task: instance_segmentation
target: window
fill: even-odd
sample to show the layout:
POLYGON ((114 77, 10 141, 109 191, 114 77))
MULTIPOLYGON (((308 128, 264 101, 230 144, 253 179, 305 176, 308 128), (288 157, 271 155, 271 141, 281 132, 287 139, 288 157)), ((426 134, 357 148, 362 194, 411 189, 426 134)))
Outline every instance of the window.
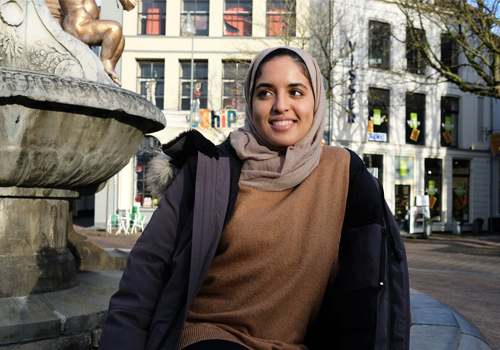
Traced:
POLYGON ((365 164, 365 165, 372 175, 379 179, 382 184, 383 182, 383 157, 385 156, 378 154, 363 154, 363 160, 365 164))
POLYGON ((442 207, 442 159, 426 158, 425 161, 425 173, 424 177, 425 185, 425 193, 429 196, 429 200, 430 216, 433 221, 441 221, 442 207))
POLYGON ((226 0, 225 5, 225 10, 223 18, 224 20, 224 36, 252 36, 252 0, 226 0))
POLYGON ((246 102, 244 92, 244 81, 246 73, 249 67, 249 62, 223 62, 223 109, 235 109, 241 112, 245 112, 246 102))
POLYGON ((374 88, 369 88, 369 107, 368 130, 367 136, 369 141, 388 142, 389 122, 390 91, 389 90, 374 88))
POLYGON ((414 157, 396 155, 394 158, 394 171, 395 193, 395 218, 401 231, 408 232, 412 232, 414 227, 414 222, 412 219, 411 210, 412 202, 415 198, 412 194, 413 181, 415 172, 414 161, 414 157))
POLYGON ((389 69, 390 38, 390 24, 376 21, 369 21, 369 67, 376 68, 389 69))
MULTIPOLYGON (((199 109, 206 109, 207 105, 208 87, 207 89, 208 75, 208 62, 199 60, 194 62, 193 89, 194 87, 193 98, 194 103, 198 102, 199 109)), ((181 61, 180 64, 181 68, 180 81, 181 88, 180 105, 181 110, 190 110, 190 100, 191 78, 191 61, 181 61)))
POLYGON ((413 180, 414 178, 414 159, 413 157, 401 156, 395 156, 395 179, 398 180, 413 180))
POLYGON ((139 202, 142 207, 153 207, 157 205, 157 199, 153 198, 150 192, 145 187, 145 180, 147 173, 147 166, 150 160, 156 156, 161 150, 161 143, 155 137, 149 136, 145 136, 137 150, 135 156, 135 174, 134 178, 136 186, 135 185, 134 201, 139 202))
POLYGON ((426 98, 424 94, 410 93, 406 93, 406 143, 416 145, 425 145, 425 103, 426 98))
POLYGON ((138 61, 138 71, 139 69, 137 80, 138 88, 138 93, 145 97, 149 101, 155 105, 160 109, 164 109, 164 61, 138 61))
POLYGON ((458 127, 459 105, 459 99, 451 97, 441 97, 441 146, 448 147, 458 147, 458 127))
POLYGON ((422 53, 419 49, 425 41, 425 34, 424 30, 413 28, 407 28, 406 33, 406 49, 407 67, 407 71, 411 73, 423 75, 425 72, 426 62, 422 53))
POLYGON ((183 0, 183 10, 181 14, 181 26, 185 21, 188 13, 191 13, 191 18, 195 25, 196 29, 196 36, 209 36, 209 0, 183 0))
POLYGON ((267 36, 286 36, 295 37, 295 23, 296 19, 295 12, 295 0, 267 0, 267 13, 266 30, 267 36))
POLYGON ((458 48, 456 43, 454 42, 449 34, 445 34, 441 36, 441 60, 444 65, 450 68, 450 71, 455 74, 458 74, 458 48))
POLYGON ((165 35, 166 2, 166 0, 161 0, 157 1, 153 0, 140 0, 138 8, 138 35, 165 35))
POLYGON ((452 215, 454 220, 460 222, 469 222, 469 184, 470 164, 470 160, 453 159, 453 194, 452 215))

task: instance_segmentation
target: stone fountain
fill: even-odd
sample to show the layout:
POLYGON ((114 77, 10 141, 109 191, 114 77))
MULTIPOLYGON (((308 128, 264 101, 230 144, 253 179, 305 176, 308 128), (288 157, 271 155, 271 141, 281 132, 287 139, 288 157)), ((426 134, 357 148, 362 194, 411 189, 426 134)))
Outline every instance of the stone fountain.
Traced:
POLYGON ((70 205, 72 199, 97 192, 115 174, 127 164, 146 133, 161 130, 165 125, 165 119, 161 111, 142 97, 117 86, 104 71, 102 63, 89 47, 65 32, 52 16, 44 0, 0 0, 0 277, 0 347, 10 349, 90 349, 95 346, 110 295, 116 288, 120 274, 110 271, 77 273, 78 269, 95 270, 103 267, 99 262, 106 262, 105 267, 123 267, 124 259, 111 256, 72 231, 70 205))

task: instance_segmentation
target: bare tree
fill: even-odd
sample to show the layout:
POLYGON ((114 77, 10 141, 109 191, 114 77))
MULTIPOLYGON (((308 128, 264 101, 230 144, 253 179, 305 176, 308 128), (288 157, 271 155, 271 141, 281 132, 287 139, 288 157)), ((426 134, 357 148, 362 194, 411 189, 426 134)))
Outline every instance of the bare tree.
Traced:
POLYGON ((436 77, 454 83, 460 90, 477 95, 500 98, 500 47, 498 7, 500 0, 485 1, 481 0, 436 0, 432 1, 412 0, 403 0, 398 4, 406 20, 406 40, 408 69, 413 69, 417 75, 419 70, 424 64, 430 67, 435 71, 426 77, 433 76, 434 82, 436 77), (429 31, 437 30, 437 40, 431 38, 429 31))

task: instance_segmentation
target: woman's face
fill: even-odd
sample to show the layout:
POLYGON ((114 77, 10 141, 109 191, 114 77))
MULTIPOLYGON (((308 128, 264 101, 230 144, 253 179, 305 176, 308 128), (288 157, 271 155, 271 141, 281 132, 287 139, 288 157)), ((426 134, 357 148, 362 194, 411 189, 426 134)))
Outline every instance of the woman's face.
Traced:
POLYGON ((314 114, 314 95, 308 79, 302 72, 299 65, 286 56, 282 56, 267 62, 261 67, 261 75, 255 82, 252 100, 253 121, 258 134, 271 145, 280 148, 284 148, 294 145, 306 135, 312 126, 314 114))

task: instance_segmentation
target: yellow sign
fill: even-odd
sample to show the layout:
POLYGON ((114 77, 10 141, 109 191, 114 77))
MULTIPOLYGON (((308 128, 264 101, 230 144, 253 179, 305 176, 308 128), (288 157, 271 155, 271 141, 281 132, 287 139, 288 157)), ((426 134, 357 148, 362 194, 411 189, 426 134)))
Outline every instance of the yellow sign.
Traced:
POLYGON ((445 131, 443 134, 444 137, 447 143, 451 143, 452 139, 452 137, 449 131, 445 131))
POLYGON ((374 128, 373 123, 370 119, 368 122, 368 127, 367 129, 368 133, 372 133, 374 132, 374 128))
POLYGON ((429 199, 429 204, 430 208, 433 208, 437 200, 438 199, 434 196, 430 196, 429 199))
POLYGON ((410 138, 412 140, 416 142, 418 139, 420 132, 420 130, 419 130, 415 128, 414 128, 411 133, 410 138))
POLYGON ((401 176, 407 176, 407 161, 405 160, 400 160, 400 167, 399 171, 401 176))
POLYGON ((493 152, 500 152, 500 133, 495 133, 490 135, 490 151, 493 152))

